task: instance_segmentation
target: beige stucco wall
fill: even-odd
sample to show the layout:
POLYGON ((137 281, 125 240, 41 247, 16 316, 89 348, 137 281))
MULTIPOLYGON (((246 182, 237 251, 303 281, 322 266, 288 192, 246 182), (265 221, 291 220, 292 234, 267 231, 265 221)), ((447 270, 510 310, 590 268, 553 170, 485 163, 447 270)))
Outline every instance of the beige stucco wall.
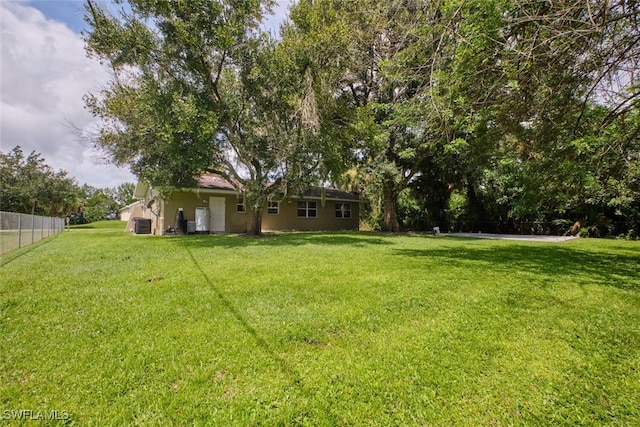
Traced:
POLYGON ((161 207, 163 203, 162 201, 155 200, 151 203, 149 208, 145 209, 144 217, 152 220, 152 234, 157 235, 162 235, 163 225, 162 211, 161 207))
POLYGON ((127 210, 123 211, 120 212, 120 221, 126 221, 128 222, 131 217, 131 214, 132 208, 128 208, 127 210))
POLYGON ((189 191, 181 192, 175 191, 164 203, 163 215, 164 223, 164 229, 170 227, 175 229, 175 222, 176 214, 179 208, 183 208, 184 218, 188 221, 195 221, 195 209, 198 207, 209 207, 209 197, 225 197, 225 233, 243 233, 247 231, 247 222, 250 218, 248 213, 237 212, 237 201, 238 199, 236 194, 189 191))
POLYGON ((263 211, 262 226, 263 231, 280 230, 316 231, 333 230, 359 230, 359 203, 355 202, 342 202, 327 200, 323 207, 320 200, 308 200, 317 202, 317 218, 298 218, 298 199, 286 199, 279 203, 279 211, 278 215, 268 214, 266 205, 263 211), (335 217, 336 203, 351 203, 351 219, 340 219, 335 217))
MULTIPOLYGON (((262 225, 262 231, 296 230, 301 231, 345 230, 359 230, 359 202, 342 202, 327 200, 323 207, 320 200, 315 200, 317 204, 317 218, 298 218, 298 199, 286 199, 279 204, 279 211, 277 215, 269 214, 266 205, 263 210, 262 225), (351 203, 351 219, 340 219, 335 217, 336 203, 351 203)), ((175 228, 175 220, 178 209, 182 207, 186 221, 195 221, 195 208, 200 207, 209 207, 209 197, 225 197, 225 233, 247 233, 251 219, 251 212, 237 212, 237 206, 238 196, 234 193, 228 193, 205 191, 175 191, 164 201, 161 217, 152 223, 152 234, 160 234, 169 227, 175 228)))
POLYGON ((134 218, 139 217, 145 218, 145 213, 143 210, 143 206, 140 204, 134 205, 129 215, 129 217, 127 221, 126 231, 133 232, 134 230, 134 218))

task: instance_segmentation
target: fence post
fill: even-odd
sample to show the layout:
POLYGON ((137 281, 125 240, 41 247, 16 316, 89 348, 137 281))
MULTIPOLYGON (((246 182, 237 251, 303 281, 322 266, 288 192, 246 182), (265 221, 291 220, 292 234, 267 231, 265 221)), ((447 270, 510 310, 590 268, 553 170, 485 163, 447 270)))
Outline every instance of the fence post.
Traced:
POLYGON ((63 218, 40 216, 10 212, 0 211, 0 254, 27 246, 41 240, 58 234, 65 230, 65 219, 63 218), (30 229, 31 233, 31 239, 29 243, 28 234, 23 237, 23 233, 29 231, 29 226, 26 219, 30 217, 31 219, 30 229), (36 227, 39 227, 40 232, 40 236, 36 236, 36 227))
POLYGON ((18 248, 21 248, 21 222, 22 214, 18 214, 18 248))

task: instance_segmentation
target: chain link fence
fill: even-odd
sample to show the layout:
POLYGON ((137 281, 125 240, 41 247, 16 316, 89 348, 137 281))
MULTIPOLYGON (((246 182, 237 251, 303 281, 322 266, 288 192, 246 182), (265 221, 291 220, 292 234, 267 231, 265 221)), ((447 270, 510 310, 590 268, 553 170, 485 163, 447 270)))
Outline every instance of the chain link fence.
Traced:
POLYGON ((29 245, 45 238, 59 233, 63 231, 65 226, 65 218, 47 217, 5 212, 0 212, 0 254, 4 254, 13 250, 29 245))

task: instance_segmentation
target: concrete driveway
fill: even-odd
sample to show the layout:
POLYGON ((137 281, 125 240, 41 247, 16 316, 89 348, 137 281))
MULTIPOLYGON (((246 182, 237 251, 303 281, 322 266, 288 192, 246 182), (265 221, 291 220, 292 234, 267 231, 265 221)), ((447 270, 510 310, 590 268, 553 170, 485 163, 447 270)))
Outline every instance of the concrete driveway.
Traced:
POLYGON ((551 242, 555 243, 578 239, 580 237, 572 236, 558 236, 536 235, 521 235, 503 234, 481 233, 447 233, 443 236, 454 237, 473 238, 496 239, 507 240, 528 241, 551 242))

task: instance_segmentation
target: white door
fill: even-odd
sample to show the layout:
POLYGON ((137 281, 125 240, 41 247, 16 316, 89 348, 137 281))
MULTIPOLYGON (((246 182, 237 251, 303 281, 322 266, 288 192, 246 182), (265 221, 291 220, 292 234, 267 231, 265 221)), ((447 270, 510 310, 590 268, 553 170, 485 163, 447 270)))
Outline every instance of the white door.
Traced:
POLYGON ((225 232, 225 197, 210 197, 209 201, 210 217, 210 233, 216 233, 225 232))

